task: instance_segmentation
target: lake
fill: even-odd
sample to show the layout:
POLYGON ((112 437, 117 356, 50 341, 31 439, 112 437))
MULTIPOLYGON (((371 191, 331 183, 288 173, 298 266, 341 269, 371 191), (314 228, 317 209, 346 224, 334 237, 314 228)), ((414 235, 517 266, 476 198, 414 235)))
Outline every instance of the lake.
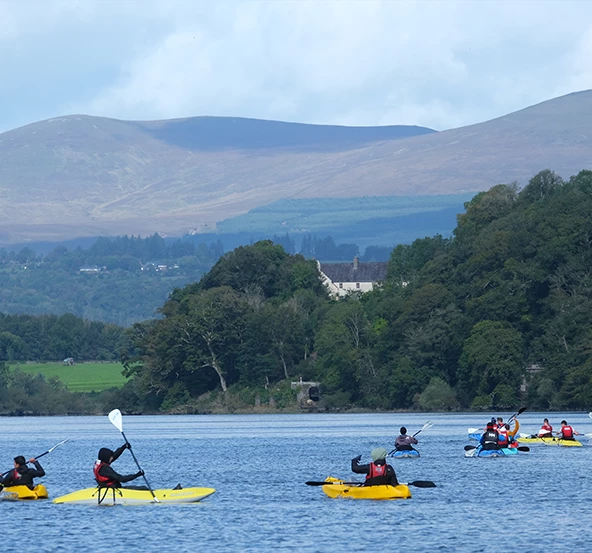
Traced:
MULTIPOLYGON (((529 444, 532 451, 509 458, 481 459, 464 457, 468 427, 483 426, 494 414, 415 414, 381 413, 361 414, 161 416, 123 416, 124 430, 152 487, 207 486, 218 491, 199 504, 100 507, 79 505, 54 505, 50 501, 0 502, 0 512, 5 530, 4 552, 179 552, 214 551, 218 553, 303 551, 307 552, 394 551, 400 548, 418 552, 471 552, 506 550, 519 553, 585 551, 589 547, 592 447, 564 448, 529 444), (413 499, 405 501, 358 501, 326 498, 320 487, 304 486, 306 480, 321 480, 330 475, 353 480, 349 461, 360 453, 366 463, 374 446, 390 449, 402 424, 413 434, 429 420, 435 425, 418 436, 421 459, 391 459, 400 481, 433 480, 439 486, 434 489, 411 488, 413 499)), ((10 469, 14 455, 36 456, 67 437, 73 439, 40 460, 48 475, 42 479, 52 498, 93 485, 92 468, 99 447, 115 448, 124 443, 118 430, 104 417, 56 417, 2 418, 0 461, 2 471, 10 469)), ((592 422, 587 413, 525 413, 520 418, 522 432, 536 432, 546 415, 556 429, 564 417, 580 432, 592 432, 592 422)), ((122 475, 137 471, 128 451, 113 466, 122 475)), ((494 413, 507 419, 510 413, 494 413)))

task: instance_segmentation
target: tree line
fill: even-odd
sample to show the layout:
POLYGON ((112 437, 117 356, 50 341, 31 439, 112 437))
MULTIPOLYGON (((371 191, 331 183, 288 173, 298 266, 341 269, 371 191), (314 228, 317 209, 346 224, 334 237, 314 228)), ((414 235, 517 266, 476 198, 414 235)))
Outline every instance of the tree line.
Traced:
POLYGON ((223 256, 201 281, 176 290, 160 310, 162 318, 133 326, 123 359, 140 395, 151 409, 169 410, 183 406, 198 409, 200 398, 209 393, 217 397, 241 397, 249 403, 256 394, 266 398, 272 388, 299 377, 319 381, 327 407, 454 409, 504 409, 526 404, 534 408, 576 409, 589 407, 592 400, 591 330, 592 296, 592 171, 583 171, 566 182, 549 170, 536 174, 522 191, 515 185, 498 185, 468 201, 451 238, 436 236, 397 246, 390 257, 387 281, 376 291, 339 300, 329 298, 319 282, 316 266, 301 255, 290 255, 270 241, 239 248, 223 256))

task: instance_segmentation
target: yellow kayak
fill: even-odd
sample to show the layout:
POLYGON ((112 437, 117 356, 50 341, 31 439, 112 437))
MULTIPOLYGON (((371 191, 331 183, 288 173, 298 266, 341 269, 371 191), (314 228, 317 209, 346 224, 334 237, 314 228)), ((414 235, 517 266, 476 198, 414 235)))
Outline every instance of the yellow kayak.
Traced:
POLYGON ((567 440, 553 437, 549 438, 539 437, 520 437, 516 439, 520 443, 539 443, 548 445, 552 445, 570 447, 581 447, 582 443, 576 440, 567 440))
POLYGON ((412 497, 408 486, 401 484, 397 486, 386 485, 370 486, 345 484, 344 481, 331 477, 326 478, 327 485, 322 486, 323 493, 332 498, 345 497, 343 498, 360 499, 388 500, 399 499, 409 499, 412 497))
MULTIPOLYGON (((99 488, 95 487, 77 491, 54 499, 53 503, 62 503, 106 505, 133 505, 155 503, 154 498, 149 490, 142 490, 127 488, 99 488)), ((173 504, 197 502, 213 494, 216 490, 212 488, 191 487, 178 489, 154 489, 154 493, 159 503, 173 504)))
POLYGON ((46 487, 42 484, 37 484, 32 490, 27 486, 22 485, 16 486, 5 487, 0 495, 0 499, 5 500, 25 500, 48 499, 48 493, 46 487))

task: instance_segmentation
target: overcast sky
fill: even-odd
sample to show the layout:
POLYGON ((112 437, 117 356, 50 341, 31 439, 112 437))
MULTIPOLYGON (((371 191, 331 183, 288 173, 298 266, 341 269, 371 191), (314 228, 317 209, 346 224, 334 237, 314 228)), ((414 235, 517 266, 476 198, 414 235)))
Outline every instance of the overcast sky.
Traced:
POLYGON ((82 113, 128 119, 155 119, 204 115, 220 115, 350 125, 419 124, 440 130, 490 119, 569 92, 592 88, 592 1, 496 0, 416 0, 266 0, 0 0, 0 131, 64 114, 82 113))

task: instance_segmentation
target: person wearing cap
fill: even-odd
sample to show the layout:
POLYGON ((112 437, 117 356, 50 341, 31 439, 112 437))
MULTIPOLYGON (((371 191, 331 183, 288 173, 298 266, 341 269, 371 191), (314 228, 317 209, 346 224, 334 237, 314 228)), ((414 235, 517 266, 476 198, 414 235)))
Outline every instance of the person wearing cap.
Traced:
POLYGON ((418 444, 418 440, 413 436, 407 435, 407 431, 406 427, 400 427, 400 435, 396 438, 395 443, 395 449, 400 451, 404 451, 415 450, 412 446, 418 444))
POLYGON ((99 487, 108 487, 119 488, 122 484, 133 480, 144 475, 144 471, 141 470, 134 474, 128 475, 120 475, 110 466, 112 462, 118 459, 125 449, 131 449, 131 445, 127 443, 114 451, 107 448, 101 448, 98 453, 98 458, 94 465, 93 470, 95 479, 99 487))
POLYGON ((351 469, 354 473, 361 474, 366 474, 365 486, 382 485, 388 485, 397 486, 398 482, 394 468, 386 462, 387 450, 383 448, 376 448, 371 451, 372 462, 369 464, 359 464, 362 456, 360 455, 353 459, 351 463, 351 469))
POLYGON ((4 487, 19 486, 24 485, 32 489, 34 488, 34 483, 32 479, 45 476, 46 473, 38 461, 34 458, 32 458, 27 462, 24 456, 18 456, 14 458, 14 467, 0 482, 4 487), (34 465, 34 469, 28 467, 28 463, 34 465))
POLYGON ((495 450, 499 449, 499 435, 497 430, 495 430, 493 422, 487 423, 486 429, 481 438, 480 442, 482 450, 495 450))
POLYGON ((561 428, 557 435, 559 435, 561 440, 575 440, 575 436, 580 434, 576 431, 569 425, 568 425, 566 420, 561 420, 561 428))

